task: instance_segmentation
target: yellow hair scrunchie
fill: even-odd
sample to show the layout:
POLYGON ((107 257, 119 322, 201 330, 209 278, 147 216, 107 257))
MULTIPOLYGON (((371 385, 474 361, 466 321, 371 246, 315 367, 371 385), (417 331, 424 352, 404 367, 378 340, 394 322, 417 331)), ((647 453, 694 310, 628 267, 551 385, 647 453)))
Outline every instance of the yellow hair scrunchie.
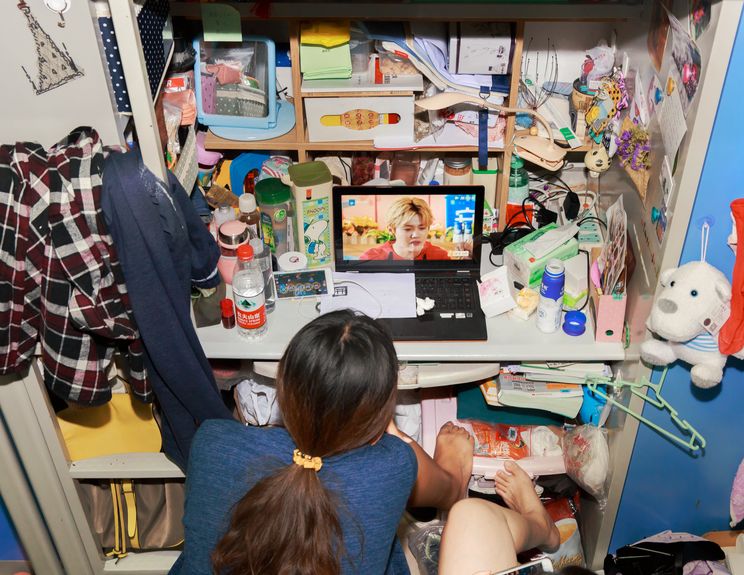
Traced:
POLYGON ((313 457, 309 455, 303 454, 299 449, 295 449, 293 453, 293 462, 298 465, 306 469, 312 469, 318 472, 322 467, 323 463, 321 457, 313 457))

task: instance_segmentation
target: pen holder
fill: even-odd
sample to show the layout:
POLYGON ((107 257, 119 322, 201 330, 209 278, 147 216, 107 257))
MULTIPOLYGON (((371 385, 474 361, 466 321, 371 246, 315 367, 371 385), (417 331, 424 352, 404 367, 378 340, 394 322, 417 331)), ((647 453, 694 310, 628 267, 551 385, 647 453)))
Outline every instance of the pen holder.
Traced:
MULTIPOLYGON (((627 300, 627 293, 613 294, 604 294, 597 287, 593 281, 589 281, 591 307, 594 315, 595 335, 595 342, 622 342, 624 337, 625 315, 627 300)), ((592 248, 591 253, 592 267, 602 251, 598 248, 592 248)))
POLYGON ((594 285, 591 285, 590 293, 592 310, 594 315, 595 333, 595 341, 600 342, 619 342, 623 341, 624 334, 625 314, 627 299, 627 294, 600 295, 594 285))

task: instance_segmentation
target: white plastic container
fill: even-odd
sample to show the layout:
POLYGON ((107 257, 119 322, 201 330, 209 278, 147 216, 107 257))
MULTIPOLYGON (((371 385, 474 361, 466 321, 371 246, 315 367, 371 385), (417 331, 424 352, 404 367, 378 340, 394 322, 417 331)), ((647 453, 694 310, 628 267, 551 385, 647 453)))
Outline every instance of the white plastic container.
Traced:
POLYGON ((333 234, 331 197, 332 187, 332 178, 329 168, 322 162, 317 161, 291 165, 288 169, 288 177, 282 181, 291 186, 295 204, 295 219, 297 223, 297 238, 298 250, 307 257, 309 268, 328 266, 333 262, 333 234))

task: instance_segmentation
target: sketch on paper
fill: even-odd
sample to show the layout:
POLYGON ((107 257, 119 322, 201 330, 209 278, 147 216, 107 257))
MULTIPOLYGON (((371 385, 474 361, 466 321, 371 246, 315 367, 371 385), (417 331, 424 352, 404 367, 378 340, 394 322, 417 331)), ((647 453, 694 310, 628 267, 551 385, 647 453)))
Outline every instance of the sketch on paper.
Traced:
POLYGON ((59 87, 75 79, 84 75, 83 70, 78 67, 72 59, 63 42, 61 49, 40 25, 31 12, 30 8, 24 0, 20 0, 17 6, 27 19, 27 25, 33 37, 34 41, 37 59, 38 76, 35 82, 24 66, 22 68, 37 96, 59 87))

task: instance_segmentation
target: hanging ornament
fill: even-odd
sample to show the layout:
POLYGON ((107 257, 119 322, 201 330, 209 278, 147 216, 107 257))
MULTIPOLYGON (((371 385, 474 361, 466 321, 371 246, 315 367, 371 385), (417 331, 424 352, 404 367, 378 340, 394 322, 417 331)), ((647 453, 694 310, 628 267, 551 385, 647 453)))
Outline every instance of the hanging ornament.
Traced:
POLYGON ((58 23, 58 27, 64 28, 66 24, 64 17, 64 13, 69 9, 70 5, 70 0, 44 0, 44 4, 52 11, 57 13, 60 19, 58 23))

